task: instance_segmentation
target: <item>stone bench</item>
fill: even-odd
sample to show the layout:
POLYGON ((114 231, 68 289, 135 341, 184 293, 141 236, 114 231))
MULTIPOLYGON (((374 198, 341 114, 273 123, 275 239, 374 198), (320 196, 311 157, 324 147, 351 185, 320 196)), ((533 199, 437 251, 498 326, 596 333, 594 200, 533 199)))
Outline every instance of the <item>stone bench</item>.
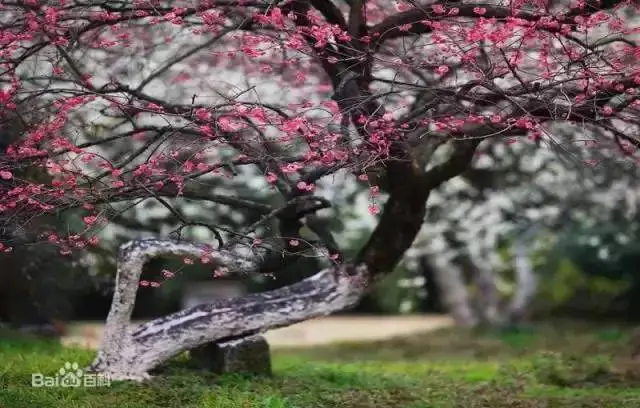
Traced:
MULTIPOLYGON (((189 353, 193 362, 199 367, 204 368, 218 374, 271 375, 271 368, 270 349, 267 340, 261 335, 257 334, 235 339, 209 343, 193 349, 189 353)), ((242 283, 238 281, 221 279, 213 281, 191 283, 186 285, 183 293, 182 304, 184 309, 224 298, 240 297, 246 294, 246 289, 242 283)))

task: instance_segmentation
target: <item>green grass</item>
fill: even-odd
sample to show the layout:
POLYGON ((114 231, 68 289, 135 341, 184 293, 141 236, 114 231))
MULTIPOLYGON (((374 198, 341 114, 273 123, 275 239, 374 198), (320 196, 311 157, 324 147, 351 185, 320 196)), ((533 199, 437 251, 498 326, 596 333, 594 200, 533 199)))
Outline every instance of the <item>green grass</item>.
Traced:
POLYGON ((274 374, 273 378, 245 378, 237 376, 216 376, 193 368, 184 355, 172 361, 147 384, 117 383, 102 388, 31 388, 31 373, 40 372, 51 376, 68 361, 85 365, 91 362, 94 352, 64 347, 56 343, 5 335, 0 341, 0 408, 145 408, 149 407, 186 408, 196 407, 211 408, 337 408, 405 407, 412 408, 453 407, 468 408, 549 407, 640 408, 640 369, 623 364, 628 353, 629 331, 623 328, 570 324, 544 326, 517 331, 469 331, 452 329, 380 342, 317 347, 312 349, 274 351, 274 374))

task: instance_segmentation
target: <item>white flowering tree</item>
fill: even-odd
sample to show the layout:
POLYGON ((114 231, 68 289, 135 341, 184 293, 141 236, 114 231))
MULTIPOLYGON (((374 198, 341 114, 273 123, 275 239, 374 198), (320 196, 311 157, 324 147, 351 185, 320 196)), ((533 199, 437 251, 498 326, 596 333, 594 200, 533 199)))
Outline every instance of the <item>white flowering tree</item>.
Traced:
MULTIPOLYGON (((620 212, 630 223, 634 219, 640 192, 637 167, 633 155, 620 156, 617 145, 605 146, 592 135, 583 135, 584 140, 578 143, 591 147, 586 149, 557 140, 558 145, 527 143, 512 141, 489 144, 478 155, 471 168, 462 176, 444 185, 433 194, 428 206, 427 222, 407 256, 413 263, 423 255, 431 261, 446 304, 458 322, 463 325, 475 325, 482 322, 493 324, 519 321, 535 293, 537 274, 532 268, 531 259, 538 238, 560 236, 561 232, 577 225, 610 224, 620 212), (516 282, 511 301, 501 308, 499 271, 505 268, 505 260, 499 256, 500 243, 511 242, 516 282), (475 287, 475 302, 469 290, 469 284, 475 287)), ((631 152, 629 144, 624 149, 631 152)))

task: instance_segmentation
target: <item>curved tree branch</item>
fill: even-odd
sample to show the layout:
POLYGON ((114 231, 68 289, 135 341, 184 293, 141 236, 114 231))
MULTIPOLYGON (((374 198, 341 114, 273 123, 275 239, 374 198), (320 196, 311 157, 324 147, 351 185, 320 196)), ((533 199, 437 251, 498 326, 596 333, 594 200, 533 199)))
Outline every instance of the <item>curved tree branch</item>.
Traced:
POLYGON ((130 330, 130 320, 143 267, 147 261, 160 256, 210 256, 215 264, 222 265, 237 273, 256 270, 257 264, 232 252, 212 250, 204 246, 176 241, 152 239, 132 242, 122 245, 118 255, 118 264, 115 293, 99 352, 89 369, 109 376, 114 380, 143 380, 149 378, 148 372, 162 362, 179 353, 213 341, 288 325, 314 317, 325 315, 351 306, 358 301, 364 290, 368 272, 366 266, 349 264, 322 271, 313 276, 293 285, 269 292, 254 294, 238 299, 226 299, 204 305, 196 306, 162 318, 157 319, 130 330))

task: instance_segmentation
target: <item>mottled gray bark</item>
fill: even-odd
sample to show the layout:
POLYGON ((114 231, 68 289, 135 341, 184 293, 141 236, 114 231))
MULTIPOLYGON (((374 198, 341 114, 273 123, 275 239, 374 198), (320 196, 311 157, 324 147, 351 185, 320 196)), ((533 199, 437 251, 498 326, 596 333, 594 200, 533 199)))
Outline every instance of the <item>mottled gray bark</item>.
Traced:
POLYGON ((229 251, 212 251, 201 245, 175 241, 150 239, 130 242, 123 245, 119 251, 115 293, 107 320, 103 339, 96 358, 89 369, 109 376, 113 380, 143 380, 149 377, 149 371, 178 353, 215 341, 251 333, 259 333, 274 328, 284 326, 344 309, 356 303, 363 293, 368 279, 366 266, 346 265, 322 271, 293 285, 273 291, 249 295, 241 298, 223 299, 215 302, 186 309, 131 329, 130 322, 143 265, 147 260, 160 256, 200 257, 208 253, 214 264, 226 266, 232 272, 248 272, 256 270, 258 264, 229 251))
POLYGON ((531 228, 517 238, 514 246, 515 292, 506 306, 501 307, 495 271, 486 265, 476 264, 473 257, 467 254, 460 255, 457 262, 445 263, 440 263, 435 271, 436 280, 447 309, 459 326, 468 327, 476 326, 482 322, 492 326, 508 323, 519 323, 526 315, 537 288, 537 279, 530 259, 532 244, 537 228, 531 228), (465 273, 477 290, 474 297, 470 296, 464 277, 465 273))
POLYGON ((479 321, 478 317, 470 302, 470 297, 464 281, 463 273, 459 266, 451 263, 436 262, 436 266, 434 276, 441 293, 443 303, 453 318, 457 325, 464 327, 472 327, 477 325, 479 321))
POLYGON ((537 279, 530 259, 531 249, 531 242, 533 237, 534 229, 531 229, 522 236, 517 239, 514 248, 514 266, 516 274, 516 289, 508 310, 509 320, 515 323, 520 322, 526 315, 530 304, 536 293, 537 287, 537 279))
POLYGON ((496 278, 494 273, 490 266, 477 264, 469 257, 465 257, 463 263, 464 267, 471 277, 478 291, 476 298, 477 314, 484 324, 490 325, 498 325, 502 320, 500 308, 500 299, 496 283, 496 278))

